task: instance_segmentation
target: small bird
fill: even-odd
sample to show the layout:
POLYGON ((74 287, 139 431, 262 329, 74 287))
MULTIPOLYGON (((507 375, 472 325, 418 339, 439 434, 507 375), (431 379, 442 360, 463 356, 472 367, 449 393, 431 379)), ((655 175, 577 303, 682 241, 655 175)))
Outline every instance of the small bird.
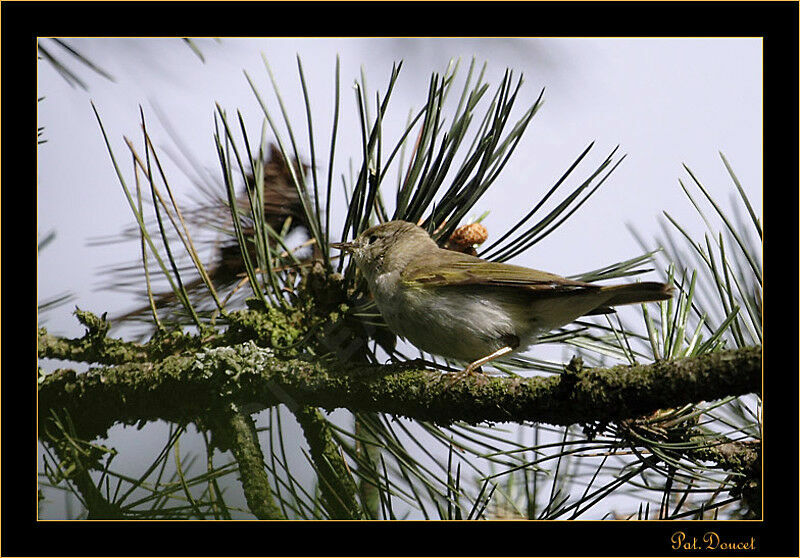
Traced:
POLYGON ((368 229, 351 242, 336 243, 331 246, 349 253, 366 279, 378 309, 392 332, 406 339, 423 351, 469 364, 458 376, 473 375, 483 364, 530 346, 544 333, 567 324, 582 316, 614 312, 613 306, 671 299, 673 292, 672 285, 656 282, 649 282, 604 286, 572 280, 553 274, 524 267, 484 260, 472 255, 440 248, 425 230, 415 224, 404 221, 391 221, 368 229))

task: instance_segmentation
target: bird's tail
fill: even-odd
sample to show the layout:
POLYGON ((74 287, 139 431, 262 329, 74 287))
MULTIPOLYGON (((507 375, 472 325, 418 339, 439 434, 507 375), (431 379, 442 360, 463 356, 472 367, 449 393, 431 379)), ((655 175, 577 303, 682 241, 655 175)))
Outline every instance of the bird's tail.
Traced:
POLYGON ((674 293, 674 289, 672 285, 656 282, 642 282, 635 283, 602 287, 602 291, 613 295, 608 301, 604 303, 604 306, 612 306, 666 300, 672 298, 674 293))

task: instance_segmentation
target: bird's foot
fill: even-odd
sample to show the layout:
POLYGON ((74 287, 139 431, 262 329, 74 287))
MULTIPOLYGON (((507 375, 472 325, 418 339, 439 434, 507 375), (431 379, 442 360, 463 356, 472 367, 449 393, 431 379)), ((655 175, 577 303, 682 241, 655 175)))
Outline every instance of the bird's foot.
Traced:
MULTIPOLYGON (((472 378, 479 385, 485 385, 488 381, 487 377, 483 372, 480 366, 469 365, 463 370, 453 374, 446 386, 445 389, 448 389, 457 383, 462 382, 468 378, 472 378)), ((441 376, 445 378, 445 375, 441 376)))

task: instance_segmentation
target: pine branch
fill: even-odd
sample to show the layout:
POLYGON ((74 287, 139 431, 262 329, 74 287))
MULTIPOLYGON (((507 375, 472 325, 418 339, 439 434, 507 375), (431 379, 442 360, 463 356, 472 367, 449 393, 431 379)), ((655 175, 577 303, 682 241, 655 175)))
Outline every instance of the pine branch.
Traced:
POLYGON ((273 498, 268 476, 264 466, 264 457, 258 439, 253 420, 250 416, 232 405, 226 416, 221 420, 214 422, 211 428, 215 436, 215 443, 223 445, 223 449, 230 449, 239 465, 239 472, 241 476, 242 486, 249 508, 258 519, 286 519, 273 498))
POLYGON ((105 498, 90 474, 90 470, 97 469, 101 467, 98 461, 99 452, 94 451, 90 444, 82 444, 75 439, 68 420, 64 420, 56 413, 52 413, 48 420, 47 428, 42 429, 40 435, 52 450, 58 461, 60 475, 69 480, 74 486, 76 493, 80 495, 80 500, 87 510, 87 519, 123 519, 123 514, 119 507, 105 498))
POLYGON ((193 355, 173 355, 157 363, 133 363, 94 369, 82 374, 63 369, 41 379, 39 386, 39 422, 47 418, 51 409, 67 409, 79 435, 86 437, 102 436, 115 422, 130 423, 161 419, 183 423, 224 408, 228 402, 244 403, 306 405, 328 409, 347 408, 353 411, 378 411, 437 423, 531 421, 558 425, 616 421, 637 417, 660 409, 761 391, 761 346, 757 346, 644 365, 568 371, 556 377, 512 378, 496 377, 484 382, 470 379, 449 388, 439 372, 421 369, 414 363, 348 366, 333 362, 275 358, 273 351, 248 342, 240 345, 206 350, 193 355))
POLYGON ((748 510, 747 519, 762 519, 762 447, 760 441, 749 440, 747 441, 730 441, 699 448, 691 452, 692 457, 702 460, 714 462, 719 468, 740 474, 735 489, 730 492, 732 496, 741 497, 748 510))
POLYGON ((294 410, 294 414, 302 428, 311 451, 311 457, 318 474, 320 491, 322 495, 322 501, 331 519, 360 519, 362 514, 356 497, 357 487, 338 447, 333 440, 329 427, 325 418, 315 407, 304 406, 294 410))

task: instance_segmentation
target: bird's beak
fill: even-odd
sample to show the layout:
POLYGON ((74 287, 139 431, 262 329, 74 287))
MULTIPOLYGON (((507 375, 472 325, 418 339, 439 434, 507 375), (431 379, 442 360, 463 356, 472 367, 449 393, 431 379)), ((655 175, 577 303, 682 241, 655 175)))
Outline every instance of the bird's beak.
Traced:
POLYGON ((355 247, 355 243, 351 242, 344 242, 340 243, 330 243, 331 248, 338 249, 347 252, 352 252, 355 247))

